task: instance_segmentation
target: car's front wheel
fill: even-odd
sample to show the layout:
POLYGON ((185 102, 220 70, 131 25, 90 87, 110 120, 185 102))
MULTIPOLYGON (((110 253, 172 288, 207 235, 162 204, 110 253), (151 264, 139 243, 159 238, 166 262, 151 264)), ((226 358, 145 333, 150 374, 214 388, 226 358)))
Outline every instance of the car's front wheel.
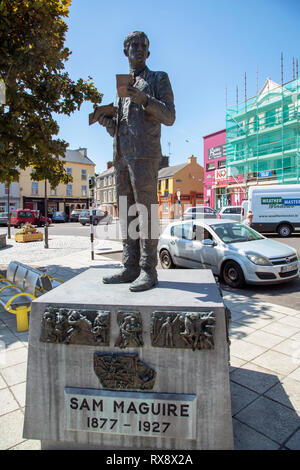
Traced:
POLYGON ((245 282, 245 280, 243 272, 239 264, 234 261, 227 261, 223 267, 222 272, 222 277, 225 283, 231 287, 236 288, 241 287, 245 282))
POLYGON ((175 264, 174 264, 170 254, 166 249, 161 250, 161 251, 159 256, 161 265, 163 269, 170 269, 175 268, 175 264))

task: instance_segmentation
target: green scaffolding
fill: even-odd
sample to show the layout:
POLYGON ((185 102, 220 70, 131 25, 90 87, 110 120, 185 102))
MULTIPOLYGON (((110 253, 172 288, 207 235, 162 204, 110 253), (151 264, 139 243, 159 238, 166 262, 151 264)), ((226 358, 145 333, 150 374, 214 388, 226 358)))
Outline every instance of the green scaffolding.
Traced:
POLYGON ((226 111, 226 163, 228 176, 244 175, 245 181, 268 179, 277 184, 291 184, 300 183, 300 88, 299 78, 280 86, 268 79, 260 93, 256 96, 226 111))

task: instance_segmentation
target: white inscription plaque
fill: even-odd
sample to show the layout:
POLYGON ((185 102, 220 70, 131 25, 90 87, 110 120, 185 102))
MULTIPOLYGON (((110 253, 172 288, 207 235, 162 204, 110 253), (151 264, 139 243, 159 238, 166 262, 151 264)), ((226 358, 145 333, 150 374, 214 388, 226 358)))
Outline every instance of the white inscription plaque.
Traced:
POLYGON ((195 439, 196 425, 196 405, 197 399, 196 395, 188 394, 159 393, 103 390, 82 388, 65 387, 65 428, 69 430, 116 434, 157 437, 170 437, 186 439, 195 439))

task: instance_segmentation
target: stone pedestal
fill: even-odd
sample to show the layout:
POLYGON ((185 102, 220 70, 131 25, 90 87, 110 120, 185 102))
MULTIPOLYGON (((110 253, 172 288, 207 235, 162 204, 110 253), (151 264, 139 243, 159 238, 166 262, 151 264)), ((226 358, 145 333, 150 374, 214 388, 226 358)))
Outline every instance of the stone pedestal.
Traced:
POLYGON ((158 287, 145 292, 133 293, 129 291, 128 284, 110 285, 102 283, 102 278, 114 269, 92 268, 33 301, 30 317, 28 363, 24 437, 41 440, 43 449, 206 449, 233 449, 233 440, 227 345, 224 304, 211 272, 207 270, 160 270, 158 287))

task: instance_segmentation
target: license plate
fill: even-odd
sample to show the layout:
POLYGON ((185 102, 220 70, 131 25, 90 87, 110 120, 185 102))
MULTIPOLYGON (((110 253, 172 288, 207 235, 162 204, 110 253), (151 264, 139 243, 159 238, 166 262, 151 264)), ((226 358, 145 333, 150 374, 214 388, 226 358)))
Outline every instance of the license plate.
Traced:
POLYGON ((290 265, 284 266, 281 268, 281 272, 287 272, 297 270, 298 266, 297 263, 295 263, 290 265))

